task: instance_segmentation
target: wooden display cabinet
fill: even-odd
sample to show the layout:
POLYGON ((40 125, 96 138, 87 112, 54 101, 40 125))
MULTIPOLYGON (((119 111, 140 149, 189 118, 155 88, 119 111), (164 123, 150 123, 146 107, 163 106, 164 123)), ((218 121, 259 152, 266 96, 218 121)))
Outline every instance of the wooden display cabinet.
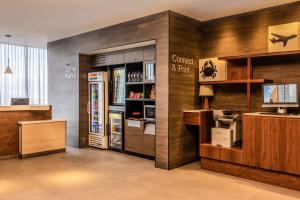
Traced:
POLYGON ((243 130, 243 139, 244 143, 243 147, 244 153, 244 161, 246 165, 294 174, 300 175, 300 145, 299 147, 300 139, 300 118, 294 117, 259 116, 245 115, 243 118, 244 125, 243 130))
POLYGON ((131 152, 137 153, 141 153, 143 152, 144 128, 144 123, 143 121, 131 120, 126 120, 125 123, 125 150, 131 152))
POLYGON ((153 135, 145 134, 145 127, 146 125, 144 121, 130 120, 126 120, 125 125, 125 151, 142 155, 153 157, 155 156, 155 135, 153 135))

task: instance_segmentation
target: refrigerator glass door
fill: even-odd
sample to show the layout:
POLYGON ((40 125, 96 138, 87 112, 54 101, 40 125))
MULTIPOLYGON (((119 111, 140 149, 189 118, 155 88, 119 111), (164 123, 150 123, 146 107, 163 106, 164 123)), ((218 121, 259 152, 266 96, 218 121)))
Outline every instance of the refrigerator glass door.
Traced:
POLYGON ((113 148, 122 150, 122 141, 123 123, 123 115, 120 113, 111 113, 109 114, 110 128, 110 146, 113 148))
POLYGON ((89 95, 90 101, 89 99, 90 105, 90 113, 89 111, 90 117, 90 124, 89 129, 90 127, 90 133, 99 134, 104 135, 104 113, 105 115, 104 108, 104 82, 90 82, 89 85, 89 91, 90 97, 89 95))
POLYGON ((124 105, 125 103, 125 68, 116 68, 118 69, 114 69, 112 74, 113 88, 112 100, 114 105, 124 105))

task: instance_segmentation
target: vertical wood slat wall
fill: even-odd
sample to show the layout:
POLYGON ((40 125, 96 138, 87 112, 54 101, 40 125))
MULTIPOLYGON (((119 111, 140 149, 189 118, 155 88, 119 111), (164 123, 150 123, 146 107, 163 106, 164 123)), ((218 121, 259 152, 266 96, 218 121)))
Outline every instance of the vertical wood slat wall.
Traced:
MULTIPOLYGON (((109 27, 88 33, 80 35, 79 49, 83 49, 86 51, 98 49, 102 49, 146 41, 152 40, 156 40, 156 67, 157 65, 156 86, 156 112, 158 113, 156 119, 156 160, 155 165, 159 168, 168 169, 168 153, 169 149, 168 136, 168 99, 169 87, 168 89, 169 80, 168 76, 169 66, 169 18, 169 11, 134 20, 109 27)), ((79 112, 80 112, 79 117, 80 124, 79 129, 79 147, 86 147, 88 144, 88 116, 86 112, 87 94, 88 96, 87 85, 87 73, 91 71, 98 71, 89 65, 88 57, 80 54, 79 61, 79 69, 80 73, 79 78, 79 97, 80 101, 79 112)))
MULTIPOLYGON (((182 125, 182 110, 198 108, 200 105, 198 95, 198 60, 191 70, 191 74, 178 75, 169 71, 172 53, 197 59, 211 57, 220 57, 229 55, 267 52, 267 36, 268 26, 296 21, 300 21, 300 2, 292 4, 234 16, 209 21, 201 23, 181 15, 169 11, 123 23, 70 38, 50 43, 49 48, 54 51, 59 51, 62 62, 71 63, 76 63, 77 56, 69 56, 69 45, 78 56, 80 52, 106 48, 155 39, 157 43, 157 97, 156 106, 157 110, 156 145, 156 167, 170 169, 180 166, 197 159, 196 155, 197 137, 193 132, 182 125), (70 41, 76 41, 76 44, 70 44, 70 41)), ((252 63, 253 67, 252 72, 254 78, 264 78, 273 80, 277 82, 284 80, 292 81, 300 84, 298 66, 300 61, 295 60, 299 63, 291 62, 273 64, 267 63, 252 63)), ((246 111, 246 95, 247 85, 240 86, 215 86, 215 95, 212 101, 213 108, 220 109, 230 109, 246 111)), ((261 110, 261 86, 252 85, 251 90, 251 105, 252 111, 261 110)), ((86 132, 80 127, 81 147, 86 144, 86 132)), ((60 107, 67 106, 67 102, 56 101, 52 103, 60 107)), ((48 68, 55 68, 65 67, 50 63, 48 68)), ((83 111, 87 108, 81 101, 79 109, 83 111)), ((76 137, 78 133, 74 130, 69 137, 76 137)), ((87 123, 82 123, 86 130, 87 123)))
POLYGON ((200 53, 201 26, 200 22, 189 17, 178 14, 174 12, 170 12, 170 49, 169 92, 169 169, 173 169, 194 161, 198 159, 199 152, 198 151, 198 146, 199 136, 198 131, 193 128, 184 126, 183 121, 183 111, 191 109, 199 108, 200 103, 199 102, 198 80, 199 72, 198 61, 200 53), (173 56, 175 55, 181 58, 193 59, 193 65, 174 63, 173 56), (189 72, 173 71, 171 69, 173 63, 177 66, 181 65, 185 67, 189 67, 189 72))
MULTIPOLYGON (((265 9, 258 11, 223 18, 204 22, 203 21, 201 30, 203 38, 201 42, 201 58, 216 57, 223 57, 236 55, 264 53, 268 52, 268 27, 274 25, 283 24, 293 22, 300 21, 300 2, 296 2, 289 4, 265 9)), ((263 111, 270 111, 270 108, 262 108, 262 90, 261 84, 252 85, 248 84, 246 85, 229 85, 215 86, 215 95, 211 102, 211 106, 216 109, 229 109, 242 111, 246 112, 251 110, 252 112, 263 111), (251 95, 247 95, 246 91, 251 91, 251 95), (247 105, 247 97, 251 105, 247 105)), ((252 69, 246 74, 252 75, 254 79, 268 79, 274 82, 291 82, 300 84, 299 75, 300 77, 300 70, 297 69, 300 63, 300 58, 287 58, 283 60, 278 59, 258 62, 252 59, 250 64, 252 69)), ((243 63, 245 70, 247 64, 243 63)), ((300 109, 295 109, 295 111, 300 111, 300 109)))

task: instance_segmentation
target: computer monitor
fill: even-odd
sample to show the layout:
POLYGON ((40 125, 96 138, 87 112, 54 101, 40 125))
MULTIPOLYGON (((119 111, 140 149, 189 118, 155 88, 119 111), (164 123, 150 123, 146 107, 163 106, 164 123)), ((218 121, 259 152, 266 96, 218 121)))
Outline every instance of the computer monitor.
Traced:
POLYGON ((282 114, 286 113, 286 108, 289 107, 299 107, 298 96, 298 85, 294 83, 289 83, 291 84, 264 84, 263 87, 263 107, 271 107, 278 108, 277 112, 282 113, 282 114))
POLYGON ((29 105, 29 98, 11 98, 11 105, 29 105))

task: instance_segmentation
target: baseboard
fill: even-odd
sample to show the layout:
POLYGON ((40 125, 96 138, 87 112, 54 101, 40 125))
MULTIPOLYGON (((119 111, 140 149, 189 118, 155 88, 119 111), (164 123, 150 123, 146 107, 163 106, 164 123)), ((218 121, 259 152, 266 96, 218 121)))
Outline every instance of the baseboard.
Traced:
POLYGON ((134 156, 143 158, 151 160, 155 160, 155 157, 142 154, 128 151, 125 151, 123 152, 129 155, 133 155, 134 156))
POLYGON ((300 191, 300 176, 268 170, 257 168, 241 165, 226 162, 209 159, 203 158, 201 160, 201 168, 207 170, 225 174, 248 179, 277 186, 295 190, 300 191))
POLYGON ((27 158, 40 156, 52 154, 57 153, 67 152, 66 151, 65 147, 64 149, 60 149, 48 151, 41 152, 28 154, 22 154, 24 155, 20 154, 19 157, 19 158, 24 159, 22 158, 27 158))
POLYGON ((0 156, 0 160, 4 160, 16 158, 18 157, 17 153, 16 155, 2 156, 0 156))

